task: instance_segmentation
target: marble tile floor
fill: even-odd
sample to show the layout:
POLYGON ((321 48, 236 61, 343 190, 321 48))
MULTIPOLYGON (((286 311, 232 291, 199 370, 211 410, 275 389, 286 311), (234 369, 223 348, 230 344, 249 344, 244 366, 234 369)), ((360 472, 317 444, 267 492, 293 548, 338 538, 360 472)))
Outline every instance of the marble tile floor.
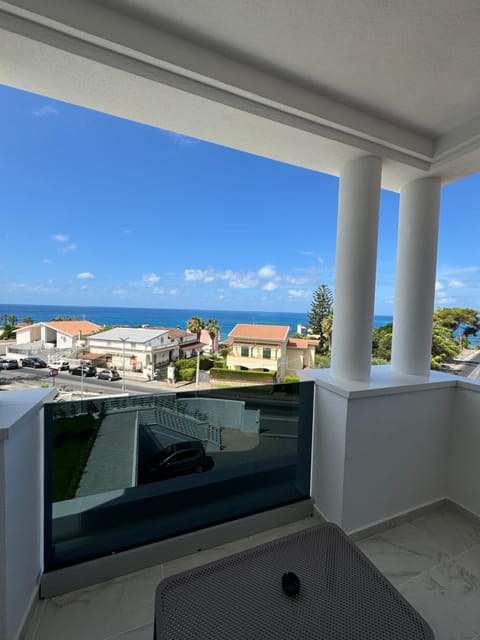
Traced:
MULTIPOLYGON (((436 640, 480 640, 480 523, 470 519, 453 507, 446 506, 383 532, 364 539, 357 543, 362 550, 423 616, 434 630, 436 640)), ((153 640, 153 605, 155 589, 161 579, 173 574, 318 524, 317 520, 312 517, 233 542, 87 588, 38 602, 24 640, 59 640, 67 637, 71 640, 153 640)))

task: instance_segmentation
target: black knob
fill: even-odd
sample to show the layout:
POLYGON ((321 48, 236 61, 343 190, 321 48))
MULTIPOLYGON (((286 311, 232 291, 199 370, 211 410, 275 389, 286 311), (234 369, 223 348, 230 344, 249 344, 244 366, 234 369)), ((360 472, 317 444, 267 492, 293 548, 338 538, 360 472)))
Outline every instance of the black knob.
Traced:
POLYGON ((300 588, 300 581, 296 574, 292 572, 288 572, 283 574, 282 579, 282 586, 283 590, 287 596, 291 597, 295 597, 298 593, 300 588))

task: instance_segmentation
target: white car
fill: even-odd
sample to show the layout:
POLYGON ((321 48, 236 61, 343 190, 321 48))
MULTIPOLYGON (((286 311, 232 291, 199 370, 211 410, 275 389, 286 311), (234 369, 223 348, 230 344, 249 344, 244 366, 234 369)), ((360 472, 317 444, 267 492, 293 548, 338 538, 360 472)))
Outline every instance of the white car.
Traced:
POLYGON ((69 370, 69 361, 60 360, 49 364, 48 366, 52 369, 65 370, 69 370))

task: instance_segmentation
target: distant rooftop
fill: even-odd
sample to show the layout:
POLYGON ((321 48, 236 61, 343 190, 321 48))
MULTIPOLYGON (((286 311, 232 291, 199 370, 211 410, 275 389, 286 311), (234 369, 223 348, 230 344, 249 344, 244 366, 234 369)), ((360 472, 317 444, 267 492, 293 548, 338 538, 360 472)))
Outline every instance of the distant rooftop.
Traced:
POLYGON ((237 324, 228 336, 235 338, 263 339, 272 340, 276 340, 281 341, 287 338, 290 327, 288 326, 254 324, 237 324))
POLYGON ((304 339, 294 338, 290 338, 288 341, 287 346, 290 347, 294 347, 302 349, 306 348, 311 345, 315 346, 319 344, 319 340, 304 339))
POLYGON ((45 321, 32 324, 28 324, 21 326, 16 330, 19 331, 42 325, 47 326, 72 336, 80 336, 78 335, 87 336, 102 330, 102 326, 86 320, 79 321, 75 320, 69 321, 66 320, 62 321, 45 321))
POLYGON ((93 337, 96 339, 111 341, 120 341, 125 340, 129 342, 144 343, 148 342, 162 335, 168 334, 168 329, 149 329, 125 327, 117 327, 112 329, 104 331, 93 337))

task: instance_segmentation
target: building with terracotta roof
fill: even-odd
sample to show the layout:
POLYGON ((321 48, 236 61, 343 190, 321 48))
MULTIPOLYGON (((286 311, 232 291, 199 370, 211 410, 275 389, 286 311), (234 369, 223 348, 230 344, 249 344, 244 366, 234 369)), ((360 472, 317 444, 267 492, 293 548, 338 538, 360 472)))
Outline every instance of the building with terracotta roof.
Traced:
POLYGON ((286 375, 296 375, 299 370, 314 366, 315 347, 319 342, 314 340, 294 339, 288 339, 289 326, 275 325, 245 324, 237 324, 229 335, 228 341, 231 345, 230 352, 227 357, 227 367, 231 369, 244 370, 258 370, 275 372, 278 381, 282 381, 286 375))
POLYGON ((39 322, 21 327, 15 331, 16 339, 16 343, 20 345, 35 344, 37 347, 45 349, 51 348, 74 349, 78 346, 83 346, 83 340, 88 336, 101 331, 102 327, 92 322, 86 320, 76 321, 77 320, 69 321, 55 321, 39 322))

